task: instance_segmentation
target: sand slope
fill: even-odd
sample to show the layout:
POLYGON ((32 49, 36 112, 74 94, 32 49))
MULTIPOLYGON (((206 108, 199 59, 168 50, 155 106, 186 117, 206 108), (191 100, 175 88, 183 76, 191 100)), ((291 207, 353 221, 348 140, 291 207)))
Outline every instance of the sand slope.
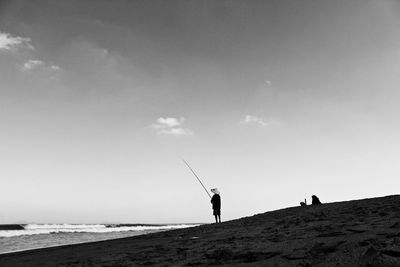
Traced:
POLYGON ((36 250, 0 255, 0 266, 135 266, 148 265, 163 266, 222 265, 287 266, 400 266, 400 195, 377 198, 326 204, 319 206, 297 207, 270 212, 223 223, 218 225, 208 225, 122 239, 36 250))

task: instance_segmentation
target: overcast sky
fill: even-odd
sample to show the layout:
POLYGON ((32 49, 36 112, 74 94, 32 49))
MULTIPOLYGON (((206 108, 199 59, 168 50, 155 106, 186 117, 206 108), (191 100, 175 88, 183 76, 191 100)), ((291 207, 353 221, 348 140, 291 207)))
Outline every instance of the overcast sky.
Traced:
POLYGON ((82 223, 105 222, 213 222, 209 198, 179 157, 185 158, 209 188, 218 187, 222 198, 222 220, 232 219, 295 205, 314 194, 325 202, 398 194, 400 186, 400 2, 387 0, 263 1, 130 1, 82 0, 56 1, 52 0, 22 1, 0 1, 0 223, 31 222, 59 222, 82 223))

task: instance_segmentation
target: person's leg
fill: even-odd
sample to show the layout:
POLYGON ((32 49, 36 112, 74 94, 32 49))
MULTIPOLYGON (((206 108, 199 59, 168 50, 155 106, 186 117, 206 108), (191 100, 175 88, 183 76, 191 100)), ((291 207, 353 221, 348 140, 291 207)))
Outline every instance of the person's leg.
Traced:
POLYGON ((215 215, 215 218, 217 224, 218 222, 217 215, 215 215))
POLYGON ((221 217, 222 216, 218 215, 219 223, 221 223, 221 217))

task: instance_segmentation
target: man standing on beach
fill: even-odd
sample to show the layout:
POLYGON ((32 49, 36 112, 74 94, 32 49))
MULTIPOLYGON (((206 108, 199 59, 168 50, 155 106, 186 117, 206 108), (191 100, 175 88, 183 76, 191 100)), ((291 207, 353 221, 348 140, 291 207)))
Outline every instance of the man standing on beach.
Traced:
POLYGON ((221 202, 220 193, 217 188, 213 188, 212 190, 211 188, 211 192, 215 194, 213 196, 211 199, 212 206, 213 210, 213 214, 215 217, 216 223, 221 223, 221 216, 220 218, 221 212, 221 202))

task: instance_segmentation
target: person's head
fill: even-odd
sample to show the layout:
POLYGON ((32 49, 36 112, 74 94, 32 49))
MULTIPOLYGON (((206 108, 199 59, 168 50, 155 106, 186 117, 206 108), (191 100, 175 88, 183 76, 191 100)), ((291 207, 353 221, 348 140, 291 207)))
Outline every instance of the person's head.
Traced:
POLYGON ((319 198, 315 195, 312 195, 312 199, 315 200, 313 199, 317 199, 319 198))
POLYGON ((217 188, 213 188, 212 190, 211 188, 211 192, 215 194, 220 194, 219 190, 217 188))

